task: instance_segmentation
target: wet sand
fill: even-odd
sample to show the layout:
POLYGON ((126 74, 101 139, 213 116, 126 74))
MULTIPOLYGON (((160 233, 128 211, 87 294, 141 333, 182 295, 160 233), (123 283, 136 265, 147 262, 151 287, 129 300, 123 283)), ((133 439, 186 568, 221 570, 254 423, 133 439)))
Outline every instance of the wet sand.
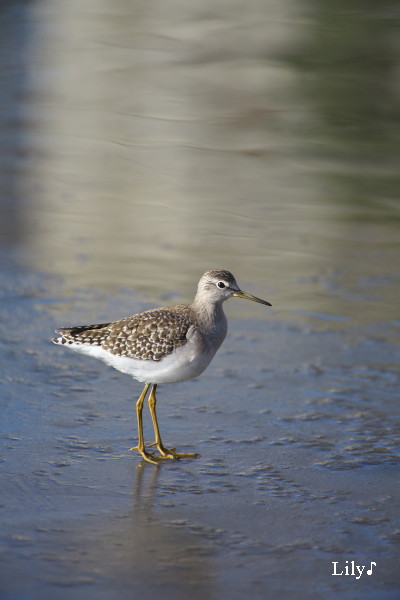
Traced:
MULTIPOLYGON (((252 0, 249 5, 204 0, 200 3, 164 2, 18 0, 5 4, 0 16, 0 68, 2 99, 0 115, 0 522, 0 600, 124 600, 158 598, 165 600, 338 600, 397 600, 400 594, 399 413, 399 130, 397 10, 388 4, 383 11, 365 2, 360 10, 349 10, 348 2, 329 3, 252 0), (272 309, 233 299, 226 304, 230 334, 208 370, 197 380, 159 387, 158 414, 164 443, 201 454, 197 460, 149 465, 128 449, 136 444, 135 403, 142 386, 105 365, 50 344, 56 327, 114 320, 157 305, 191 301, 201 273, 216 266, 230 269, 243 289, 273 303, 272 309)), ((152 442, 150 417, 146 412, 145 439, 152 442)))
MULTIPOLYGON (((395 324, 384 324, 354 333, 285 322, 257 319, 257 309, 249 319, 231 319, 229 336, 211 366, 197 381, 160 386, 159 419, 164 442, 199 452, 201 458, 152 466, 128 450, 135 440, 134 404, 141 386, 97 361, 86 359, 48 342, 54 326, 71 318, 71 312, 89 310, 90 299, 80 300, 74 308, 54 297, 54 286, 38 275, 34 287, 10 283, 2 301, 1 361, 4 366, 1 385, 5 409, 2 416, 1 563, 2 599, 31 598, 128 598, 161 594, 165 598, 338 598, 395 598, 398 591, 399 485, 399 423, 397 353, 390 340, 395 324), (335 575, 353 564, 366 566, 362 576, 335 575)), ((124 315, 132 311, 132 296, 105 299, 124 315)), ((151 426, 147 415, 144 428, 150 442, 151 426)))

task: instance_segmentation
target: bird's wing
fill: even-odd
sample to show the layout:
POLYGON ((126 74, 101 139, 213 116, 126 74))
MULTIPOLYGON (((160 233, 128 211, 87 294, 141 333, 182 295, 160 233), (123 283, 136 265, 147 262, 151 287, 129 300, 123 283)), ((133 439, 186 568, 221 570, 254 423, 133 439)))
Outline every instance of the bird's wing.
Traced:
POLYGON ((107 349, 114 354, 121 354, 128 357, 145 360, 160 360, 177 348, 187 343, 187 335, 192 323, 191 315, 186 306, 155 309, 144 312, 111 324, 108 329, 109 334, 102 344, 103 348, 107 349))
POLYGON ((189 331, 193 324, 193 317, 190 307, 184 305, 150 310, 110 323, 57 329, 65 342, 71 341, 80 344, 87 344, 100 346, 114 354, 137 359, 158 361, 186 343, 191 332, 189 331))

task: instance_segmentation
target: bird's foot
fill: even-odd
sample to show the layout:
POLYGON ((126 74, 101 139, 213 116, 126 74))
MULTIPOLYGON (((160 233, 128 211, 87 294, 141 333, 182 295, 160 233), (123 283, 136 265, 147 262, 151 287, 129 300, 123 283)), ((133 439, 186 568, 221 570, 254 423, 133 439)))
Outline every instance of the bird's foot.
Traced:
POLYGON ((143 448, 139 448, 139 446, 134 447, 130 448, 130 451, 138 450, 138 451, 146 462, 157 465, 162 457, 160 457, 150 452, 148 452, 143 448))
POLYGON ((160 454, 161 455, 157 455, 151 452, 149 452, 143 447, 138 446, 130 448, 130 452, 131 451, 137 450, 141 455, 145 461, 154 464, 158 464, 164 460, 179 460, 183 458, 196 458, 200 456, 199 454, 195 453, 188 453, 176 452, 174 448, 165 448, 162 444, 158 444, 155 442, 151 444, 150 443, 149 447, 156 446, 160 454))
POLYGON ((188 453, 176 452, 174 448, 166 448, 160 443, 154 442, 148 447, 156 446, 161 456, 158 458, 165 459, 179 460, 183 458, 196 458, 200 456, 198 453, 188 453))

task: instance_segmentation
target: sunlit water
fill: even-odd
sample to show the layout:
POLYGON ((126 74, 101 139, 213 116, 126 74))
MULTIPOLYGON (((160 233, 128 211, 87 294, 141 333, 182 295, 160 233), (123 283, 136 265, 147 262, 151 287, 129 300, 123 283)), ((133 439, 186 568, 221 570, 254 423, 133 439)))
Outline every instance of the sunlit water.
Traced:
POLYGON ((399 590, 396 548, 400 527, 398 511, 399 443, 398 371, 399 309, 399 136, 398 39, 393 5, 349 8, 347 3, 293 2, 207 3, 40 1, 10 3, 0 14, 2 102, 0 135, 2 336, 0 341, 3 462, 0 587, 3 599, 32 598, 129 598, 162 592, 164 599, 322 598, 395 598, 399 590), (233 299, 227 305, 231 333, 209 370, 199 380, 162 388, 159 398, 161 430, 167 442, 200 452, 201 459, 154 469, 127 451, 134 438, 134 401, 140 385, 94 361, 84 360, 48 343, 56 326, 115 319, 157 304, 191 301, 200 275, 208 268, 228 267, 244 289, 272 302, 272 309, 233 299), (375 573, 361 578, 332 576, 332 561, 378 562, 375 573))

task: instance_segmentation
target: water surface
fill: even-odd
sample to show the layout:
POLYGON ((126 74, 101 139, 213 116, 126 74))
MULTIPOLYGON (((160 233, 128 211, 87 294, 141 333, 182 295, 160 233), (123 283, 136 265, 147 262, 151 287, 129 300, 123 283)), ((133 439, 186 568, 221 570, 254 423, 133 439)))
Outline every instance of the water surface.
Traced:
MULTIPOLYGON (((1 404, 2 424, 0 586, 3 599, 128 598, 159 594, 168 599, 348 598, 387 599, 398 597, 399 469, 398 343, 399 339, 399 171, 398 25, 394 4, 363 3, 350 10, 347 3, 285 2, 216 3, 108 2, 10 2, 0 14, 2 107, 0 114, 1 256, 1 404), (208 371, 197 380, 159 388, 159 420, 165 443, 201 453, 200 459, 152 467, 127 450, 135 443, 134 406, 141 385, 99 363, 48 343, 57 326, 113 320, 155 305, 191 301, 201 273, 219 266, 231 269, 243 289, 271 301, 272 309, 235 299, 225 305, 231 327, 226 341, 208 371), (362 577, 332 575, 334 562, 344 567, 347 561, 367 566, 362 577)), ((146 440, 151 441, 150 419, 145 417, 146 440)))

